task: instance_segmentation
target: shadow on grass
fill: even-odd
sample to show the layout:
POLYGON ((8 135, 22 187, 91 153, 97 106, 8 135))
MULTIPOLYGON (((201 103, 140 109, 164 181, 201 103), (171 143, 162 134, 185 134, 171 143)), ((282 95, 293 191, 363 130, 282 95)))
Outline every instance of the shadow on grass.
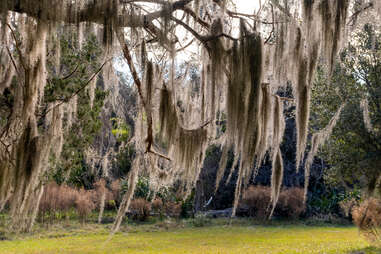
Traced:
POLYGON ((351 251, 347 253, 350 254, 381 254, 381 248, 373 247, 368 247, 364 248, 355 250, 351 250, 351 251))

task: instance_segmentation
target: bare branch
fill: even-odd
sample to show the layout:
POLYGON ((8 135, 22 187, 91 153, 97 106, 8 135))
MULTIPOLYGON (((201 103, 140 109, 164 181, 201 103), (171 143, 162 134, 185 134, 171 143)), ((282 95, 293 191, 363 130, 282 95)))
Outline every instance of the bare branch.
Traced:
POLYGON ((17 67, 12 55, 8 46, 6 48, 9 56, 14 67, 17 73, 20 75, 20 74, 17 67))
POLYGON ((167 160, 170 161, 171 161, 171 158, 168 157, 164 155, 153 150, 152 151, 152 147, 151 149, 146 151, 146 153, 151 153, 157 156, 167 160))
POLYGON ((77 65, 73 71, 66 76, 61 79, 64 80, 70 78, 73 74, 74 76, 74 73, 78 70, 79 66, 79 64, 77 64, 77 65))
POLYGON ((353 25, 359 14, 360 14, 364 11, 374 6, 373 2, 370 2, 368 3, 364 6, 352 14, 348 21, 347 25, 353 25))
MULTIPOLYGON (((20 48, 20 43, 16 36, 14 31, 11 26, 8 23, 6 24, 7 26, 10 30, 13 38, 15 42, 15 46, 17 51, 19 55, 20 61, 21 64, 25 71, 26 69, 25 60, 24 60, 22 52, 20 48)), ((9 52, 9 49, 8 50, 9 52)))
POLYGON ((189 26, 189 25, 182 21, 172 16, 171 15, 171 20, 175 21, 178 24, 182 26, 187 30, 198 40, 202 43, 203 43, 206 48, 208 49, 209 47, 206 42, 206 37, 202 35, 201 35, 189 26))
POLYGON ((184 46, 178 49, 176 49, 176 52, 179 52, 184 50, 190 46, 194 41, 194 39, 191 40, 184 46))

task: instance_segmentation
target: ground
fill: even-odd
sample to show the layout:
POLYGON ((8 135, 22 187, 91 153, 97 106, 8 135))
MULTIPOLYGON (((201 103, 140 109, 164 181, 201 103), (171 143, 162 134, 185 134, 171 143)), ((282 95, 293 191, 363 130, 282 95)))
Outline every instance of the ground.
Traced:
POLYGON ((48 229, 37 229, 33 234, 20 236, 12 236, 10 240, 0 241, 0 254, 18 254, 81 253, 105 253, 109 254, 134 253, 166 253, 196 254, 204 253, 213 254, 256 253, 260 254, 285 253, 328 253, 381 253, 381 249, 370 246, 359 234, 357 228, 350 226, 334 226, 330 225, 310 226, 303 224, 293 224, 281 223, 269 225, 261 225, 245 222, 235 222, 231 224, 226 221, 221 221, 200 227, 196 227, 188 222, 166 221, 148 225, 134 225, 124 226, 121 232, 110 237, 108 229, 110 225, 101 225, 89 224, 75 227, 71 225, 59 224, 48 229))

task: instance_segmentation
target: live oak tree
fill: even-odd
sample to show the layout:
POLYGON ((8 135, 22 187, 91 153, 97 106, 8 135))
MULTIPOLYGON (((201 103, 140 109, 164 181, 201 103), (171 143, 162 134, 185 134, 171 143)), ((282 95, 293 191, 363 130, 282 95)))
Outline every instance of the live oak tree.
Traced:
MULTIPOLYGON (((1 23, 1 39, 0 92, 7 92, 13 98, 6 115, 1 115, 0 149, 0 204, 10 201, 14 228, 28 230, 33 223, 39 198, 42 192, 40 177, 48 168, 47 160, 52 149, 61 136, 64 117, 72 108, 71 98, 46 102, 44 91, 50 77, 47 71, 46 60, 51 47, 60 50, 51 37, 68 28, 76 29, 78 33, 76 40, 80 46, 85 35, 92 31, 101 33, 105 62, 98 67, 103 68, 110 57, 117 52, 121 51, 127 63, 139 97, 139 113, 136 120, 136 131, 133 141, 136 146, 136 157, 129 175, 129 187, 120 206, 113 230, 117 230, 127 209, 134 190, 139 171, 144 169, 150 173, 152 183, 170 184, 182 178, 182 188, 185 196, 197 180, 208 143, 217 143, 223 145, 224 149, 216 182, 217 187, 225 169, 227 151, 233 149, 235 158, 232 168, 238 167, 238 180, 236 185, 233 217, 242 189, 256 173, 266 155, 273 161, 271 214, 278 198, 283 172, 282 156, 279 147, 284 133, 283 103, 292 103, 296 104, 297 148, 296 161, 297 171, 304 158, 307 140, 311 91, 317 65, 323 61, 331 73, 337 54, 343 45, 348 34, 364 16, 374 15, 376 20, 381 11, 381 1, 359 0, 321 0, 285 1, 277 0, 259 1, 259 9, 251 15, 235 12, 235 1, 223 0, 181 0, 175 1, 145 0, 5 0, 0 3, 1 23), (180 58, 191 58, 192 51, 199 55, 195 59, 199 66, 200 82, 198 89, 192 88, 187 77, 187 67, 179 77, 176 72, 176 61, 180 58), (222 111, 227 114, 226 134, 216 139, 215 122, 222 111), (277 95, 278 88, 292 84, 294 99, 282 98, 277 95), (49 113, 42 114, 45 107, 49 113), (41 113, 45 118, 39 122, 41 113)), ((321 136, 316 138, 315 146, 319 146, 325 138, 336 121, 334 117, 321 136)), ((64 72, 59 76, 61 81, 71 73, 64 72)), ((88 80, 89 85, 96 75, 88 80)))

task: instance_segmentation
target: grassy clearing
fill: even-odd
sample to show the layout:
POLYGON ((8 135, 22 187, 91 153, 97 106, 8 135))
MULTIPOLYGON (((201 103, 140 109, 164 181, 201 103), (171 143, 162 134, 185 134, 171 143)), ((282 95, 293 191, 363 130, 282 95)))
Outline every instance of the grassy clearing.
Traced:
POLYGON ((218 221, 206 227, 192 227, 186 222, 164 222, 148 225, 132 225, 110 238, 108 231, 108 225, 102 226, 91 224, 85 226, 73 225, 59 225, 47 230, 38 229, 34 234, 15 237, 10 241, 0 241, 0 254, 17 253, 23 254, 76 253, 105 253, 109 254, 124 253, 190 253, 220 254, 225 253, 257 253, 261 254, 274 253, 367 253, 381 253, 381 250, 369 246, 367 242, 359 236, 357 229, 353 227, 327 226, 284 225, 280 224, 263 226, 236 220, 230 227, 225 221, 218 221))

